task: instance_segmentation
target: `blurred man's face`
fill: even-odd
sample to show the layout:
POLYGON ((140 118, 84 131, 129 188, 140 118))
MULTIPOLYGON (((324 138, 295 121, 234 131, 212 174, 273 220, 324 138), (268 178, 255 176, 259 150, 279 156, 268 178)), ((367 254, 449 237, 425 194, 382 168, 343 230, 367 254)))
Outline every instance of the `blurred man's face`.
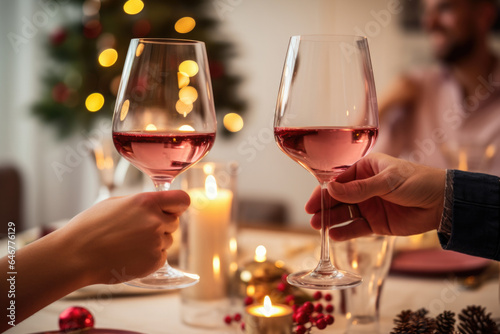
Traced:
POLYGON ((472 51, 476 45, 477 37, 476 21, 475 17, 476 13, 476 6, 469 0, 423 0, 423 15, 422 19, 424 28, 429 35, 431 44, 435 55, 438 59, 446 63, 455 63, 467 57, 472 51))

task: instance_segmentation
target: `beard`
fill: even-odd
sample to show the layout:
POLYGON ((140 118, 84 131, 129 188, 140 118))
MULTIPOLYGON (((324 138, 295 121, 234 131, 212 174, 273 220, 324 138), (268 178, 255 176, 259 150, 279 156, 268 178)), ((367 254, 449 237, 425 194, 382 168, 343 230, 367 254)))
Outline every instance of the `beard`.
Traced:
POLYGON ((471 33, 470 35, 463 39, 459 41, 454 41, 449 43, 446 47, 439 51, 435 52, 436 58, 445 64, 450 65, 456 64, 464 59, 468 58, 473 52, 476 46, 477 40, 471 33))

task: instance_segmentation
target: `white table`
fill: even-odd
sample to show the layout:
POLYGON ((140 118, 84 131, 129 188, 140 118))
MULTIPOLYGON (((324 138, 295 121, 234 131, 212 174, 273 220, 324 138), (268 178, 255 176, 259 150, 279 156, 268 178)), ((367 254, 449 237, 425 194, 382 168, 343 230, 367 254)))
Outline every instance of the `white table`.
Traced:
MULTIPOLYGON (((190 334, 213 333, 240 333, 236 326, 210 330, 190 327, 182 323, 179 291, 128 295, 122 294, 132 288, 119 286, 104 286, 100 292, 90 294, 83 298, 66 297, 48 306, 6 333, 29 333, 58 329, 58 314, 69 306, 82 306, 88 308, 94 315, 96 322, 96 328, 111 328, 135 331, 150 334, 161 333, 190 334)), ((475 291, 463 290, 455 278, 438 278, 430 279, 389 275, 384 286, 381 302, 381 325, 382 333, 388 333, 393 327, 392 320, 403 309, 416 310, 423 307, 429 309, 434 317, 445 309, 457 313, 467 305, 482 305, 497 318, 500 317, 499 294, 499 280, 490 280, 475 291)), ((300 259, 287 263, 294 269, 303 266, 310 266, 317 260, 313 255, 319 238, 316 234, 304 233, 292 233, 246 229, 242 229, 239 234, 239 249, 242 260, 250 258, 256 246, 263 243, 268 249, 268 257, 281 260, 292 254, 301 253, 300 259)), ((319 333, 344 333, 345 321, 336 306, 335 316, 336 322, 327 330, 315 332, 319 333)), ((338 302, 340 298, 335 294, 334 298, 338 302)), ((81 291, 74 295, 85 295, 81 291)), ((88 290, 97 291, 93 286, 88 290)))

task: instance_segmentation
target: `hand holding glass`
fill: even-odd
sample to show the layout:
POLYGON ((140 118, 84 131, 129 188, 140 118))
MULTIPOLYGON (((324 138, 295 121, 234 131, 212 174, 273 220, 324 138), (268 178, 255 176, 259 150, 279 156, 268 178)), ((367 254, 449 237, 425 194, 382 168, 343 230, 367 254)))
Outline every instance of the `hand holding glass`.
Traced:
MULTIPOLYGON (((215 140, 216 122, 209 71, 204 43, 195 41, 164 39, 133 39, 130 44, 124 67, 113 118, 113 138, 115 146, 120 154, 152 179, 157 191, 167 191, 175 177, 200 160, 209 152, 215 140)), ((165 266, 149 276, 131 281, 126 284, 141 287, 164 289, 183 288, 197 283, 199 279, 198 275, 184 273, 171 267, 165 262, 165 266)))
POLYGON ((319 182, 321 186, 322 219, 321 238, 321 258, 318 265, 314 270, 295 273, 288 276, 289 283, 301 287, 326 290, 352 287, 360 284, 362 280, 359 275, 337 269, 331 263, 328 233, 330 198, 327 194, 327 184, 335 179, 350 166, 367 154, 374 144, 378 133, 378 114, 374 82, 367 41, 365 37, 314 35, 312 36, 293 36, 290 40, 283 71, 276 109, 274 127, 275 137, 278 145, 283 152, 310 172, 319 182))

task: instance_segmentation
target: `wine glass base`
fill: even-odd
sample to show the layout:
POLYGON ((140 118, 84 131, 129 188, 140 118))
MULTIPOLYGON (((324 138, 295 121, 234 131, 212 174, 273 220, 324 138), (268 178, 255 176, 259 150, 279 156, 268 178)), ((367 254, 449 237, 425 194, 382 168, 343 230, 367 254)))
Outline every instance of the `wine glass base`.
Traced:
POLYGON ((195 274, 191 274, 182 272, 172 268, 171 267, 167 268, 163 267, 158 271, 145 277, 132 280, 124 283, 125 284, 131 286, 143 288, 156 289, 165 289, 163 290, 185 288, 197 284, 199 281, 199 276, 195 274))
POLYGON ((315 271, 306 270, 290 274, 287 278, 288 283, 294 286, 303 288, 319 290, 335 290, 356 287, 362 283, 362 277, 354 273, 338 270, 337 270, 332 273, 319 273, 315 271))

